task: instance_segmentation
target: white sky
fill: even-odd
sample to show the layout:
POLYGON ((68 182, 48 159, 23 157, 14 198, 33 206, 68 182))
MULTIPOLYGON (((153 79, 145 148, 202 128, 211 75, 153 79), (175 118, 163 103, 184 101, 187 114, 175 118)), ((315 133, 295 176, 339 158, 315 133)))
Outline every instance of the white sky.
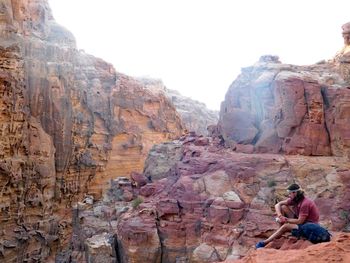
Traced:
POLYGON ((261 55, 270 54, 279 56, 282 62, 299 65, 312 64, 322 59, 331 58, 343 45, 341 34, 341 25, 350 21, 350 0, 344 0, 49 0, 56 21, 67 28, 75 35, 78 47, 95 56, 102 58, 115 66, 116 70, 131 76, 143 76, 162 79, 168 88, 178 90, 184 95, 203 102, 211 109, 219 109, 221 103, 229 86, 240 72, 241 67, 250 66, 258 60, 261 55))

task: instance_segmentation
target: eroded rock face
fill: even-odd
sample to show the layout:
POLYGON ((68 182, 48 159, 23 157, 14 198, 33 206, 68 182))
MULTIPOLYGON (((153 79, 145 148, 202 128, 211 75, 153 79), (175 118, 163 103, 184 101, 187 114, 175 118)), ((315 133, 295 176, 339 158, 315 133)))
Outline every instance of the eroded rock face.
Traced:
POLYGON ((347 102, 350 95, 348 88, 349 84, 341 76, 337 67, 333 64, 323 64, 306 67, 282 64, 275 58, 264 57, 253 66, 243 69, 241 74, 233 83, 227 92, 225 100, 222 104, 220 113, 219 132, 230 147, 240 151, 241 145, 251 145, 254 152, 267 152, 321 156, 334 155, 338 156, 349 155, 348 134, 347 102))
POLYGON ((40 261, 54 262, 107 260, 126 262, 211 262, 244 256, 256 241, 271 234, 276 228, 272 208, 276 201, 283 198, 285 186, 294 181, 304 186, 307 195, 314 199, 320 208, 322 223, 334 231, 349 228, 348 212, 350 203, 349 128, 349 88, 335 67, 329 64, 301 67, 280 64, 275 57, 264 57, 256 66, 245 69, 230 89, 223 104, 219 126, 212 129, 214 138, 201 137, 192 133, 177 142, 153 149, 162 157, 148 160, 144 174, 133 173, 132 181, 128 179, 130 172, 141 172, 143 160, 153 143, 176 138, 182 133, 182 125, 174 107, 163 96, 145 90, 142 82, 117 73, 110 64, 77 50, 72 34, 54 22, 46 0, 5 0, 0 3, 0 156, 0 259, 5 262, 40 261), (100 201, 109 179, 122 175, 126 176, 112 181, 112 187, 100 201), (173 153, 175 158, 168 158, 163 152, 173 153), (64 250, 70 240, 71 250, 64 250), (72 224, 75 232, 71 237, 72 224))
POLYGON ((25 61, 22 56, 20 47, 14 44, 0 48, 0 155, 0 185, 1 189, 0 196, 1 200, 0 211, 0 258, 6 262, 23 261, 30 255, 33 260, 50 257, 51 249, 55 250, 58 244, 59 228, 59 221, 51 215, 54 208, 54 196, 56 184, 55 167, 53 140, 44 130, 39 121, 28 113, 28 90, 26 86, 25 61))
POLYGON ((182 123, 173 106, 164 96, 150 92, 139 82, 116 72, 111 64, 77 50, 74 37, 70 32, 55 22, 46 0, 5 0, 0 3, 0 181, 0 261, 8 262, 32 260, 45 261, 53 261, 57 251, 66 246, 71 236, 71 206, 87 194, 93 195, 95 199, 101 197, 110 179, 123 175, 128 177, 132 171, 142 172, 144 160, 148 151, 154 143, 175 139, 183 132, 182 123))
POLYGON ((106 167, 103 176, 97 176, 91 181, 100 192, 98 197, 102 197, 102 192, 108 188, 110 180, 119 176, 125 176, 129 177, 132 172, 142 172, 144 168, 144 163, 149 151, 155 143, 173 140, 179 137, 183 132, 184 128, 180 117, 177 113, 175 108, 167 98, 162 94, 155 93, 149 90, 140 82, 130 77, 118 73, 117 78, 116 87, 112 90, 110 103, 111 107, 111 135, 109 147, 110 152, 106 163, 106 167))
POLYGON ((181 117, 185 125, 187 130, 191 132, 193 131, 201 135, 208 135, 208 131, 207 127, 212 125, 216 125, 218 123, 219 115, 218 111, 211 110, 207 108, 205 104, 187 97, 182 96, 178 91, 167 89, 166 92, 167 96, 172 102, 175 106, 181 117))
MULTIPOLYGON (((210 128, 213 137, 204 137, 191 133, 174 142, 154 146, 149 155, 143 175, 134 176, 134 182, 118 183, 119 187, 113 187, 115 196, 120 196, 114 201, 108 200, 107 207, 116 207, 112 213, 114 220, 107 229, 114 234, 117 244, 116 253, 123 262, 142 262, 145 257, 152 262, 231 262, 253 252, 255 243, 271 235, 279 227, 274 221, 274 206, 278 201, 286 198, 285 189, 292 181, 302 185, 307 195, 316 202, 321 214, 321 224, 333 231, 346 231, 349 227, 349 178, 350 174, 347 117, 348 111, 346 102, 350 92, 335 65, 323 64, 307 67, 299 67, 280 64, 276 57, 266 56, 256 65, 243 71, 240 77, 233 83, 222 106, 219 126, 210 128)), ((269 244, 270 248, 285 249, 290 256, 289 249, 298 249, 310 262, 318 260, 318 247, 307 242, 284 237, 269 244)), ((246 262, 255 257, 273 261, 280 254, 257 252, 247 257, 246 262)), ((98 233, 100 228, 89 223, 80 226, 86 236, 98 233)), ((89 209, 84 209, 81 214, 89 222, 96 222, 96 218, 89 216, 89 209)), ((327 257, 339 258, 336 251, 327 250, 327 257)), ((346 246, 346 234, 340 233, 340 242, 346 246)), ((83 253, 76 244, 74 248, 76 254, 83 253)), ((337 238, 327 246, 337 246, 337 238)), ((99 225, 107 224, 102 220, 99 225)))
MULTIPOLYGON (((150 262, 216 262, 226 260, 238 259, 250 252, 257 241, 269 235, 279 227, 274 221, 274 213, 273 208, 276 202, 285 198, 285 188, 292 182, 297 182, 304 186, 307 195, 317 203, 321 213, 321 223, 334 231, 342 231, 348 223, 346 218, 341 217, 342 212, 349 210, 349 186, 350 166, 348 160, 342 157, 311 157, 296 155, 262 154, 248 154, 235 152, 223 146, 214 138, 209 138, 203 143, 204 138, 192 134, 181 138, 175 145, 181 144, 182 152, 181 158, 166 172, 166 176, 139 186, 121 181, 113 186, 112 194, 101 203, 95 204, 93 209, 85 208, 80 210, 79 222, 83 222, 79 227, 79 236, 95 235, 103 230, 114 234, 118 244, 117 253, 126 262, 142 262, 145 257, 150 262), (97 211, 96 206, 109 208, 108 217, 92 215, 90 211, 97 211), (132 191, 133 201, 129 202, 132 191)), ((152 159, 153 166, 163 167, 163 160, 152 159)), ((163 145, 163 154, 167 146, 172 153, 173 147, 168 143, 163 145)), ((299 243, 292 246, 296 248, 306 247, 299 243)), ((273 246, 282 247, 277 241, 273 246)), ((74 248, 79 250, 77 243, 74 248)))
POLYGON ((158 180, 167 176, 167 175, 178 161, 182 158, 183 152, 182 142, 173 141, 166 144, 158 144, 153 146, 149 153, 145 162, 144 176, 153 180, 158 180))
POLYGON ((89 263, 96 263, 100 262, 102 263, 117 262, 114 253, 114 244, 110 242, 114 240, 112 238, 108 233, 104 233, 102 234, 93 236, 93 237, 86 239, 85 243, 86 249, 86 255, 87 253, 86 261, 89 263))
POLYGON ((208 109, 205 104, 185 96, 181 95, 178 91, 169 89, 165 87, 161 80, 147 79, 144 78, 139 80, 146 85, 147 88, 155 92, 158 92, 166 95, 171 102, 173 103, 181 117, 182 120, 187 130, 191 132, 195 132, 202 135, 208 135, 207 127, 212 125, 216 125, 218 121, 219 117, 219 113, 216 111, 208 109))

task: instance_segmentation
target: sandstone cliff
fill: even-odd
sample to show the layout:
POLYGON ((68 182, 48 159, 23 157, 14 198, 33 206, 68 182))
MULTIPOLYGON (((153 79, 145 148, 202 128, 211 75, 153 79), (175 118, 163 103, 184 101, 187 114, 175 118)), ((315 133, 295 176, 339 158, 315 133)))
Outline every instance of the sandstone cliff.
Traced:
POLYGON ((276 57, 265 56, 257 64, 243 70, 241 75, 232 84, 222 105, 218 127, 211 129, 212 137, 198 136, 193 132, 173 142, 154 146, 149 155, 143 174, 134 174, 131 182, 126 179, 114 181, 109 195, 101 202, 90 205, 82 204, 76 210, 76 221, 80 222, 75 229, 76 236, 83 236, 82 240, 75 240, 72 254, 81 259, 102 258, 107 255, 97 251, 109 250, 108 257, 123 262, 215 262, 231 262, 249 254, 242 262, 272 261, 283 253, 290 256, 296 252, 274 252, 270 249, 252 254, 256 242, 270 235, 278 226, 274 221, 274 204, 285 197, 286 186, 293 182, 301 184, 308 196, 315 200, 321 212, 321 223, 334 233, 334 237, 331 243, 314 246, 309 242, 303 242, 287 238, 278 240, 269 247, 301 249, 298 258, 304 255, 311 263, 321 259, 328 263, 335 258, 346 258, 349 244, 348 235, 339 232, 349 230, 350 190, 349 135, 349 85, 341 76, 336 64, 323 64, 308 66, 295 66, 280 63, 276 57), (319 258, 317 253, 321 252, 325 255, 319 258))
POLYGON ((52 262, 58 249, 65 247, 70 237, 72 205, 87 194, 91 194, 96 198, 100 197, 111 179, 121 175, 129 176, 132 171, 141 172, 148 151, 154 143, 175 139, 182 134, 182 123, 174 107, 165 96, 149 92, 143 85, 129 77, 116 73, 111 64, 77 50, 74 37, 71 33, 54 21, 47 0, 2 0, 0 6, 0 176, 0 262, 52 262))
POLYGON ((165 94, 174 105, 177 111, 180 115, 183 122, 187 130, 196 132, 198 134, 204 135, 208 135, 207 127, 218 124, 219 113, 216 111, 208 109, 205 104, 185 96, 181 95, 178 91, 169 89, 165 87, 161 80, 147 79, 143 78, 139 80, 146 85, 146 87, 155 92, 161 93, 165 94))
POLYGON ((233 149, 244 149, 262 153, 267 152, 316 156, 325 156, 329 155, 342 156, 349 156, 349 120, 348 116, 349 100, 349 83, 343 80, 337 67, 333 64, 324 64, 309 66, 298 66, 282 64, 275 57, 262 57, 258 63, 252 67, 244 68, 239 76, 230 87, 220 110, 219 132, 227 144, 233 149))
MULTIPOLYGON (((145 89, 145 84, 116 72, 110 64, 76 49, 75 40, 71 33, 54 22, 46 0, 5 0, 0 3, 0 201, 0 261, 7 262, 97 262, 213 262, 238 259, 251 251, 254 243, 276 229, 272 207, 278 199, 283 198, 285 186, 294 181, 303 185, 307 194, 315 200, 321 211, 321 222, 333 231, 349 230, 350 195, 349 134, 349 83, 342 79, 343 75, 334 64, 324 64, 305 67, 282 64, 275 57, 265 56, 254 66, 246 68, 230 88, 222 105, 218 127, 211 129, 213 137, 204 137, 191 133, 177 140, 152 148, 143 173, 143 161, 152 144, 176 138, 182 133, 182 125, 173 105, 163 96, 145 89), (122 176, 111 181, 110 191, 103 191, 112 178, 122 176)), ((333 260, 334 253, 348 252, 348 235, 341 233, 336 235, 332 243, 306 247, 301 253, 313 260, 318 259, 317 251, 326 251, 326 258, 333 260)), ((254 255, 269 260, 281 254, 268 251, 258 252, 243 260, 254 263, 254 255)))
MULTIPOLYGON (((279 226, 275 223, 273 209, 275 202, 284 198, 286 186, 295 181, 303 185, 308 196, 315 200, 321 211, 321 223, 333 231, 341 231, 349 228, 349 220, 344 216, 349 209, 350 165, 346 158, 338 157, 314 157, 295 155, 237 153, 219 144, 221 140, 189 135, 176 142, 164 144, 154 150, 159 157, 152 159, 153 166, 162 166, 164 170, 158 173, 156 179, 151 182, 141 175, 134 176, 132 181, 124 179, 115 180, 108 195, 101 201, 92 205, 82 204, 76 208, 73 250, 71 254, 79 262, 90 257, 99 258, 113 258, 123 262, 215 262, 238 259, 255 250, 253 247, 257 240, 268 236, 279 226), (175 148, 180 156, 170 164, 164 164, 162 156, 172 155, 175 148), (108 254, 104 253, 103 247, 112 252, 108 254), (92 244, 86 240, 95 240, 92 244)), ((301 245, 295 240, 288 244, 290 248, 301 248, 312 245, 309 242, 301 245)), ((279 241, 271 247, 282 247, 279 241)))

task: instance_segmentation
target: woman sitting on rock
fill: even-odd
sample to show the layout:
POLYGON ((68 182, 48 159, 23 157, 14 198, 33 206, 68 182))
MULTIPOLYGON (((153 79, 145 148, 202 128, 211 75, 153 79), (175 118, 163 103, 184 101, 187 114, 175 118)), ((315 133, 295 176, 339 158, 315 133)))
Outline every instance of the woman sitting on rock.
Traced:
POLYGON ((292 232, 293 228, 294 229, 298 230, 303 224, 308 223, 318 223, 319 217, 319 211, 317 207, 313 201, 305 196, 303 191, 298 184, 291 184, 287 189, 289 198, 285 200, 281 201, 275 205, 277 216, 276 221, 281 224, 280 228, 267 239, 259 242, 256 245, 256 249, 260 248, 265 247, 268 243, 282 235, 287 232, 292 232))

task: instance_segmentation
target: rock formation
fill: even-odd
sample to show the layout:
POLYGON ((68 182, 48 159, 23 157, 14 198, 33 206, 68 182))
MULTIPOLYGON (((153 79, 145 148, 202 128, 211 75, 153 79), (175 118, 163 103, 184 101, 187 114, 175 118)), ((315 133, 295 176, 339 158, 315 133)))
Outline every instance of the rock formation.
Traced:
POLYGON ((291 154, 298 154, 312 156, 349 156, 348 128, 349 122, 348 114, 349 88, 349 83, 343 79, 334 65, 330 64, 324 64, 309 66, 298 66, 282 64, 276 58, 264 57, 253 67, 244 68, 239 76, 230 87, 221 108, 218 128, 227 145, 239 151, 267 152, 291 154))
MULTIPOLYGON (((152 158, 153 167, 164 167, 163 178, 159 177, 149 183, 145 178, 142 184, 121 178, 114 181, 110 190, 103 200, 92 205, 82 204, 76 208, 75 237, 72 254, 81 259, 88 257, 88 251, 93 248, 81 249, 91 245, 86 243, 86 238, 97 239, 104 247, 105 233, 109 233, 110 245, 118 262, 146 262, 174 262, 215 262, 238 259, 252 251, 256 241, 271 234, 278 226, 274 221, 274 213, 272 209, 276 201, 284 199, 286 186, 295 181, 304 186, 308 196, 315 200, 321 212, 321 223, 333 231, 342 231, 349 227, 349 219, 343 216, 349 211, 350 165, 347 158, 339 157, 314 157, 297 155, 265 154, 254 154, 239 153, 221 145, 219 139, 188 135, 173 143, 163 144, 162 148, 154 148, 149 155, 151 159, 155 150, 159 156, 171 155, 177 147, 182 155, 173 165, 164 164, 162 158, 152 158)), ((309 242, 282 243, 278 240, 270 246, 280 248, 281 246, 299 248, 310 246, 309 242)), ((140 183, 141 174, 136 181, 140 183)))
MULTIPOLYGON (((274 221, 273 207, 278 200, 285 199, 285 187, 294 181, 302 185, 307 195, 316 201, 321 213, 321 224, 327 227, 334 235, 333 242, 315 246, 308 242, 284 237, 269 244, 270 248, 286 249, 291 248, 300 249, 300 253, 283 251, 283 255, 308 258, 309 262, 318 261, 320 252, 325 260, 347 256, 349 243, 348 234, 336 233, 350 229, 349 206, 350 173, 349 156, 349 84, 342 76, 337 64, 329 63, 306 66, 294 66, 280 63, 277 57, 265 56, 254 66, 242 70, 242 74, 232 84, 223 103, 217 127, 211 127, 211 138, 191 133, 174 142, 154 146, 149 154, 144 173, 133 176, 131 181, 120 179, 116 181, 104 201, 88 207, 84 205, 76 209, 77 221, 82 222, 74 231, 75 235, 85 238, 99 238, 102 245, 104 238, 103 233, 110 233, 110 246, 115 248, 114 257, 121 262, 172 262, 231 262, 247 255, 242 262, 257 262, 261 259, 272 262, 280 254, 271 250, 253 253, 256 241, 268 236, 279 227, 274 221)), ((84 252, 82 243, 75 240, 72 253, 86 259, 89 255, 84 252)))
POLYGON ((146 85, 145 86, 153 91, 165 94, 175 106, 187 130, 196 132, 198 134, 204 135, 208 135, 207 127, 209 126, 216 125, 218 121, 219 113, 216 111, 208 109, 205 104, 187 97, 181 95, 178 91, 169 89, 165 87, 161 80, 148 79, 144 78, 140 78, 139 80, 146 85))
POLYGON ((142 172, 144 160, 153 144, 177 138, 183 131, 181 120, 174 107, 165 96, 148 91, 140 82, 116 72, 111 64, 77 50, 74 37, 71 33, 54 21, 47 0, 5 0, 0 3, 0 191, 0 262, 52 262, 57 251, 66 246, 71 236, 71 206, 86 195, 92 195, 96 199, 100 197, 111 179, 120 176, 130 176, 131 172, 142 172))
MULTIPOLYGON (((212 137, 199 136, 193 131, 177 140, 153 147, 143 167, 147 152, 153 144, 178 138, 183 131, 182 124, 173 105, 162 95, 144 87, 152 86, 116 72, 110 64, 76 49, 73 35, 54 21, 46 0, 3 0, 0 4, 0 171, 0 262, 185 262, 213 262, 237 259, 248 254, 256 241, 271 234, 276 228, 273 209, 275 202, 283 197, 286 185, 294 181, 303 185, 307 195, 315 200, 321 211, 321 223, 333 231, 341 231, 350 229, 350 196, 349 83, 336 63, 326 63, 303 67, 281 64, 276 57, 265 56, 254 66, 246 68, 231 86, 222 105, 218 126, 210 128, 212 137), (107 191, 106 186, 110 182, 112 187, 107 191)), ((316 253, 324 250, 329 260, 338 253, 346 259, 349 245, 347 234, 338 233, 331 243, 311 246, 294 242, 292 246, 308 247, 300 251, 311 260, 319 257, 316 253)), ((269 250, 254 253, 243 261, 254 262, 254 255, 268 260, 281 254, 269 255, 269 250)), ((270 246, 283 247, 279 242, 270 246)))
POLYGON ((350 21, 342 26, 342 34, 344 41, 344 47, 339 51, 337 53, 334 58, 330 61, 328 62, 335 63, 336 63, 339 68, 340 73, 342 77, 348 81, 350 81, 350 21))
POLYGON ((337 234, 330 243, 323 243, 315 245, 312 245, 299 242, 298 246, 293 245, 289 243, 289 246, 281 247, 280 250, 273 249, 269 249, 259 250, 240 260, 227 260, 223 263, 250 263, 261 262, 272 263, 276 262, 277 258, 279 263, 296 262, 303 262, 307 263, 320 262, 350 262, 350 235, 343 233, 341 234, 337 234), (297 251, 294 249, 298 249, 297 251))
POLYGON ((167 97, 172 101, 180 115, 188 131, 193 131, 201 135, 208 135, 207 127, 209 126, 216 125, 218 121, 219 115, 218 111, 211 110, 207 108, 205 104, 192 99, 187 97, 182 96, 178 91, 174 90, 167 89, 167 97))

